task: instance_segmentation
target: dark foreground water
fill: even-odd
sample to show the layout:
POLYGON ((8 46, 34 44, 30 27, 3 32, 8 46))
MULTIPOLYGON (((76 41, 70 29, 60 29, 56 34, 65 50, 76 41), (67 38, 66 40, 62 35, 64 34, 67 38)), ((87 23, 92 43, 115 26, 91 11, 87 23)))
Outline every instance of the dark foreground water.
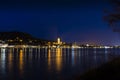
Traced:
POLYGON ((0 49, 0 80, 68 80, 72 78, 72 77, 76 75, 81 74, 89 70, 89 69, 97 67, 106 62, 113 59, 114 58, 119 56, 120 54, 120 49, 84 49, 62 49, 59 48, 55 49, 34 49, 16 49, 10 48, 12 49, 0 49))

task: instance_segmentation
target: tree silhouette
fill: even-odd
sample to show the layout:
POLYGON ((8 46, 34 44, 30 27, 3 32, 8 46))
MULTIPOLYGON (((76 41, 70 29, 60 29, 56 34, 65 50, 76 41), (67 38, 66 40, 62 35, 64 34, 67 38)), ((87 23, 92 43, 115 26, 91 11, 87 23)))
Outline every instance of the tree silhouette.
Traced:
POLYGON ((109 7, 108 11, 105 11, 106 15, 105 14, 104 19, 108 22, 110 26, 113 30, 115 32, 120 32, 120 0, 111 0, 110 2, 111 6, 109 7))

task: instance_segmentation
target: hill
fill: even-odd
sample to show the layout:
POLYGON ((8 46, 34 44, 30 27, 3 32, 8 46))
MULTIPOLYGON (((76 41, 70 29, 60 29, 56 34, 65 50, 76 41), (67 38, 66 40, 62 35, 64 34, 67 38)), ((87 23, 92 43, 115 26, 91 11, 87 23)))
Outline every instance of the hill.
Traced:
POLYGON ((10 45, 19 45, 23 44, 32 45, 45 45, 49 42, 53 42, 53 41, 41 39, 34 37, 31 35, 27 33, 23 32, 12 31, 10 32, 0 32, 0 40, 6 42, 4 43, 8 43, 10 45))

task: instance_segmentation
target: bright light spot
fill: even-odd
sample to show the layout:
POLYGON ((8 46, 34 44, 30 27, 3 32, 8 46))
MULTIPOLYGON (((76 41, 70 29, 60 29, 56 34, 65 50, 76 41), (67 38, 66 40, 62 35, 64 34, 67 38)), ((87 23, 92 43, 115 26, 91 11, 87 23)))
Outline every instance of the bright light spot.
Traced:
POLYGON ((89 45, 90 44, 86 44, 87 48, 89 45))
POLYGON ((111 47, 109 47, 109 46, 105 46, 106 49, 111 47))

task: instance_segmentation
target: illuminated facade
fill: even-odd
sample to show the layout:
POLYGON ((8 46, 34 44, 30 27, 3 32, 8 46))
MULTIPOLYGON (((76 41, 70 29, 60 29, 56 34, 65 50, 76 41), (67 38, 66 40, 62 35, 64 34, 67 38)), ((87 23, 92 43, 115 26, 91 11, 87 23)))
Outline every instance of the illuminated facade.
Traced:
POLYGON ((57 44, 59 44, 59 45, 63 43, 61 42, 60 38, 57 39, 57 44))

